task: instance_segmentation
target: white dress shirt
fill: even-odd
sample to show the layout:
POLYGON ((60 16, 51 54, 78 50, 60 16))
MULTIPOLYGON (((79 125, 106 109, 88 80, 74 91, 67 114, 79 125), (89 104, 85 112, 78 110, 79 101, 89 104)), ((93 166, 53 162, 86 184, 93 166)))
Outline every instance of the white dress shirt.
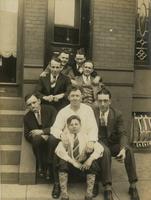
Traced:
POLYGON ((90 76, 88 76, 82 75, 83 80, 85 84, 90 85, 91 84, 91 80, 90 76))
POLYGON ((73 115, 76 115, 80 117, 81 121, 81 132, 83 132, 87 134, 89 142, 90 141, 97 141, 98 139, 98 129, 96 121, 94 114, 94 113, 91 107, 85 104, 81 103, 80 106, 80 108, 76 111, 75 111, 72 109, 70 104, 65 107, 58 112, 56 119, 51 129, 50 133, 55 136, 55 137, 60 139, 61 134, 64 132, 64 133, 68 132, 66 122, 69 117, 73 115))
POLYGON ((50 79, 51 87, 54 88, 55 87, 58 76, 57 75, 54 79, 54 77, 51 73, 50 75, 50 79))

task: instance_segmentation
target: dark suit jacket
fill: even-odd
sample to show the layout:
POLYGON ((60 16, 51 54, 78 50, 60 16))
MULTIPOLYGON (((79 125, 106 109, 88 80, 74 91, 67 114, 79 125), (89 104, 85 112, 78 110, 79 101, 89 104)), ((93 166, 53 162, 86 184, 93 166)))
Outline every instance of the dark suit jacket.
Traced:
MULTIPOLYGON (((110 108, 108 117, 107 130, 107 140, 109 145, 112 144, 120 144, 122 148, 123 147, 127 146, 127 134, 125 130, 124 123, 121 112, 120 111, 115 109, 111 107, 110 108)), ((100 115, 100 111, 98 107, 95 107, 94 110, 95 115, 99 130, 99 139, 103 141, 106 138, 103 138, 103 134, 101 134, 100 125, 100 121, 99 117, 100 115)))
POLYGON ((49 135, 50 133, 50 128, 53 124, 55 120, 57 111, 51 106, 49 105, 41 105, 41 115, 42 127, 40 127, 38 123, 34 113, 31 111, 29 111, 29 112, 25 114, 24 119, 24 134, 25 138, 29 141, 31 141, 30 131, 36 129, 42 129, 45 135, 49 135))
POLYGON ((66 93, 68 88, 71 84, 70 78, 65 75, 61 73, 59 75, 56 84, 54 88, 51 88, 50 79, 50 73, 49 73, 44 77, 40 77, 39 81, 36 87, 36 91, 35 91, 38 96, 42 101, 42 103, 50 104, 52 105, 58 110, 64 106, 68 104, 68 100, 67 100, 66 96, 61 99, 57 102, 50 102, 50 103, 44 100, 43 101, 43 96, 54 95, 60 94, 62 93, 66 93))

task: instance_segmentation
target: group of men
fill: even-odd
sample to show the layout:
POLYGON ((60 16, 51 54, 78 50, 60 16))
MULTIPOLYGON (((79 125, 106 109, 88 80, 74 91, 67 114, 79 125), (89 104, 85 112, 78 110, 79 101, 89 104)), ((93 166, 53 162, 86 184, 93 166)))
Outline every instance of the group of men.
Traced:
POLYGON ((112 190, 111 157, 115 157, 118 162, 124 162, 130 185, 129 192, 131 200, 140 200, 136 186, 137 179, 134 155, 132 149, 128 146, 127 137, 121 112, 111 107, 111 92, 104 86, 102 87, 101 79, 94 70, 94 66, 92 61, 86 59, 84 54, 78 51, 75 58, 76 64, 72 67, 68 66, 69 54, 65 52, 61 52, 57 58, 52 58, 47 68, 41 75, 34 94, 25 95, 25 101, 29 111, 24 118, 24 123, 25 137, 32 145, 36 159, 37 167, 37 171, 39 175, 48 177, 48 173, 49 165, 52 164, 52 169, 54 181, 54 186, 52 192, 52 198, 59 198, 61 191, 61 200, 69 200, 67 187, 69 174, 85 174, 87 186, 85 200, 91 200, 98 194, 99 188, 99 183, 100 176, 104 189, 104 200, 113 200, 112 190))

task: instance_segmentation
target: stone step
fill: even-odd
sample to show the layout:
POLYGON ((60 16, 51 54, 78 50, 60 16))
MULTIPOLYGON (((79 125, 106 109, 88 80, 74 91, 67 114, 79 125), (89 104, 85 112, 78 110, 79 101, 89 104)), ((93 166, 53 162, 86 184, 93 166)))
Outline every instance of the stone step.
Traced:
POLYGON ((22 127, 23 125, 23 119, 24 111, 8 110, 0 110, 0 126, 3 127, 22 127))
POLYGON ((24 108, 24 102, 23 98, 17 97, 0 97, 0 109, 7 110, 23 110, 24 108))
POLYGON ((23 128, 18 128, 4 127, 0 127, 0 145, 19 145, 21 144, 21 140, 23 132, 23 128))
POLYGON ((19 170, 19 165, 0 165, 0 183, 3 184, 17 184, 19 179, 19 172, 18 174, 19 170))
POLYGON ((0 165, 18 165, 20 162, 20 154, 21 146, 19 145, 0 145, 0 165))

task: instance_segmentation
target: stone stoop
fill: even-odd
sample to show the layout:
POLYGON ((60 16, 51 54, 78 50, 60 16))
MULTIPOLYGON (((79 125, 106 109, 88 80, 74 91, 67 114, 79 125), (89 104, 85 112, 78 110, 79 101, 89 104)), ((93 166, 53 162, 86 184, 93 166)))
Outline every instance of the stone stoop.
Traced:
POLYGON ((23 102, 22 98, 16 97, 0 97, 0 183, 9 184, 17 184, 19 181, 19 169, 20 163, 21 145, 21 141, 23 130, 23 117, 24 113, 23 108, 23 102))

